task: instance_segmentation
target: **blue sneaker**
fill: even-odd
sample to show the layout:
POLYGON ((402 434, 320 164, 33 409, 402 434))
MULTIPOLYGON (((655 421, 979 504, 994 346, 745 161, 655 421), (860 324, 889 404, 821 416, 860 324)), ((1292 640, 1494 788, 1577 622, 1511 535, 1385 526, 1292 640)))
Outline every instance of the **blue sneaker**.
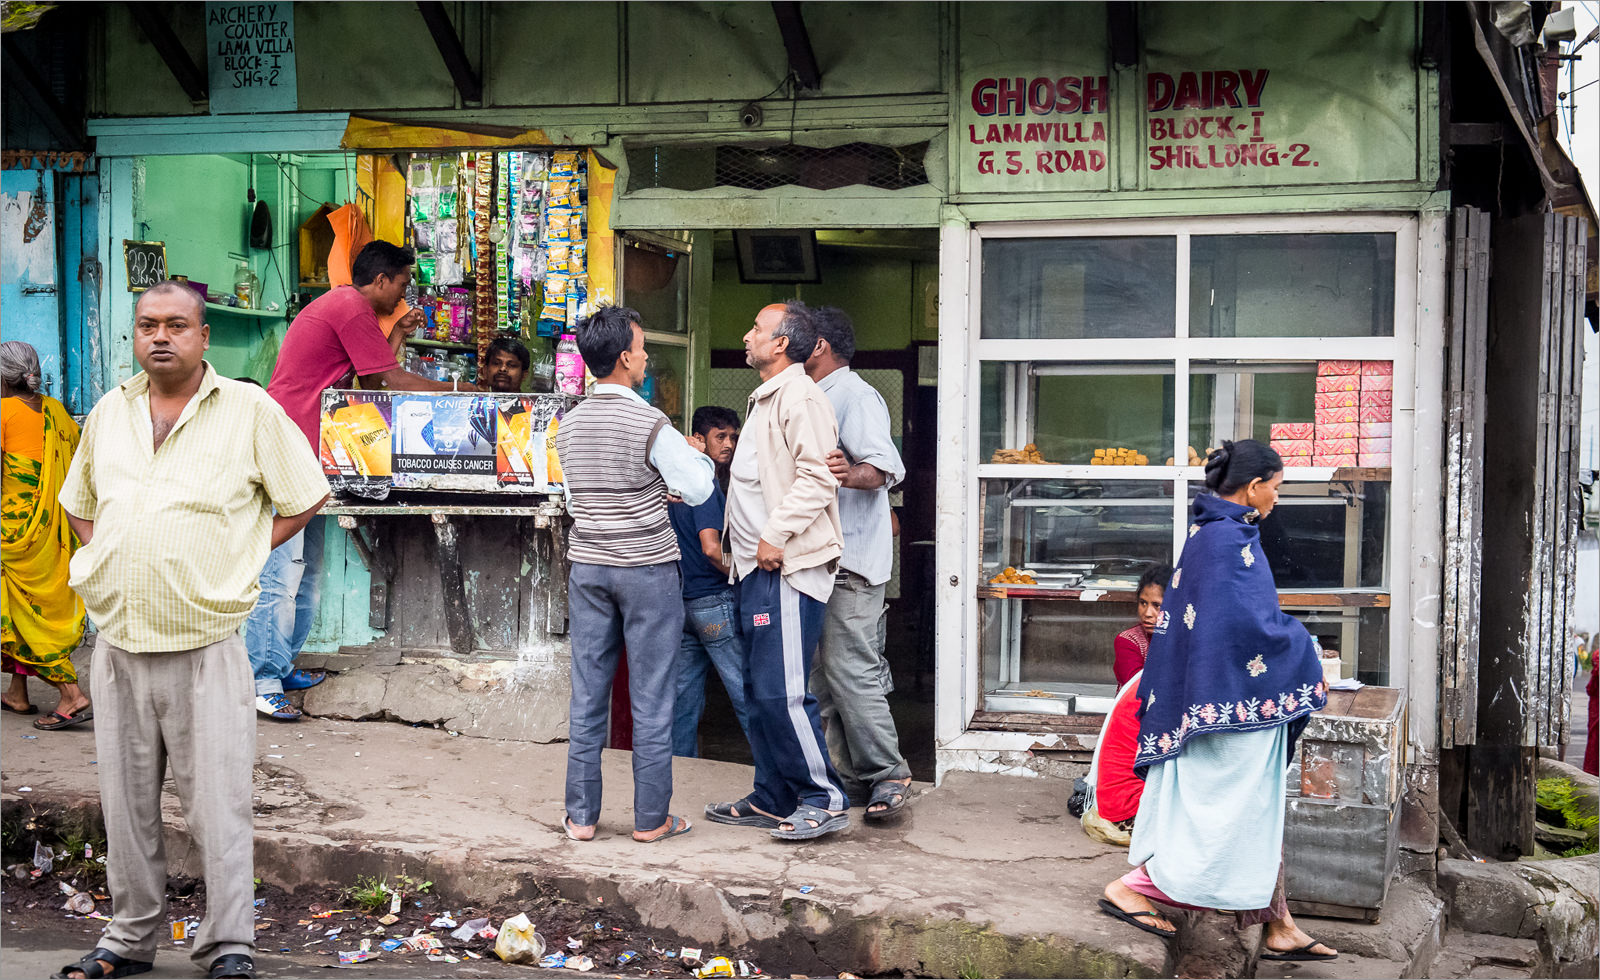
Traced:
POLYGON ((265 694, 258 694, 256 698, 256 706, 258 713, 277 720, 285 721, 296 720, 301 717, 301 711, 294 707, 284 694, 280 692, 274 692, 265 694))
POLYGON ((285 691, 294 691, 307 689, 323 682, 327 676, 325 672, 321 671, 312 672, 302 669, 296 669, 282 679, 282 686, 285 691))

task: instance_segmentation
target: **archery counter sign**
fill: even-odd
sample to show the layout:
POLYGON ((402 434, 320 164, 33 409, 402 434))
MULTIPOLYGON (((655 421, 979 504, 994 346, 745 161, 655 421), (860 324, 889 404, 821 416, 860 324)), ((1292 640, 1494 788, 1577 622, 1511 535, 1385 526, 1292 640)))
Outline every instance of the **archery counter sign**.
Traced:
POLYGON ((298 107, 293 2, 264 3, 208 2, 206 6, 206 31, 210 104, 212 114, 295 111, 298 107))

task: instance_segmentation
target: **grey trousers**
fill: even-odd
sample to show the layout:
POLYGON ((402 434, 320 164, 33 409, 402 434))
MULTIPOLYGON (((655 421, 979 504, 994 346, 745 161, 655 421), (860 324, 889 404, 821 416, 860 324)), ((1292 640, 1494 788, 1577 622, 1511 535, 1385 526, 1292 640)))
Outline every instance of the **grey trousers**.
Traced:
POLYGON ((678 562, 635 567, 616 567, 573 562, 569 574, 569 628, 572 656, 568 762, 565 795, 566 816, 577 826, 596 824, 602 801, 601 754, 607 738, 611 692, 620 654, 626 644, 633 729, 634 829, 643 833, 664 825, 672 792, 672 732, 676 687, 676 662, 685 618, 678 562))
POLYGON ((837 574, 810 678, 810 687, 818 702, 829 752, 844 788, 854 803, 865 803, 873 785, 882 780, 908 778, 911 772, 898 748, 897 730, 887 702, 890 673, 884 655, 880 623, 884 609, 885 585, 869 585, 864 577, 850 571, 837 574))
POLYGON ((247 650, 236 634, 201 648, 167 653, 131 653, 98 638, 91 667, 98 772, 107 836, 107 873, 114 915, 98 945, 131 960, 152 961, 165 923, 167 867, 164 849, 161 803, 163 781, 169 762, 190 834, 202 851, 207 906, 190 958, 203 969, 221 955, 254 953, 252 773, 256 752, 255 688, 247 650))

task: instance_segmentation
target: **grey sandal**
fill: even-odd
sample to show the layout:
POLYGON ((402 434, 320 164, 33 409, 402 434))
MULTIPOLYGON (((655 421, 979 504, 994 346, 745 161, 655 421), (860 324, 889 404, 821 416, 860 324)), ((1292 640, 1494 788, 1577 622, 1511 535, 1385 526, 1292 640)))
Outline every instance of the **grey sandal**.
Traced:
POLYGON ((849 825, 848 813, 833 814, 826 810, 807 804, 802 804, 771 833, 771 837, 787 840, 811 840, 842 830, 849 825), (792 829, 783 831, 782 824, 788 824, 792 829))
POLYGON ((864 815, 864 819, 875 822, 889 819, 907 807, 909 800, 910 785, 901 783, 895 780, 882 780, 874 785, 864 815), (872 810, 871 806, 883 804, 885 808, 877 811, 872 810))

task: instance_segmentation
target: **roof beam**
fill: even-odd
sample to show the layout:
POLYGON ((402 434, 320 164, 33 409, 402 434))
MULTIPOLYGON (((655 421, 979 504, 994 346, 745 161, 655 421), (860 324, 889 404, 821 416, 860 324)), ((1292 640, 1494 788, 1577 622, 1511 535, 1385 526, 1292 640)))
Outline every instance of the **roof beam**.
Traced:
POLYGON ((772 6, 788 56, 790 68, 802 88, 816 90, 821 89, 821 75, 798 2, 772 2, 772 6))
POLYGON ((470 103, 482 103, 483 91, 481 80, 470 64, 464 48, 442 2, 417 2, 416 6, 423 19, 463 101, 470 103))
POLYGON ((134 20, 145 34, 191 101, 200 102, 208 99, 208 79, 198 68, 162 14, 152 3, 129 2, 125 4, 134 20))

